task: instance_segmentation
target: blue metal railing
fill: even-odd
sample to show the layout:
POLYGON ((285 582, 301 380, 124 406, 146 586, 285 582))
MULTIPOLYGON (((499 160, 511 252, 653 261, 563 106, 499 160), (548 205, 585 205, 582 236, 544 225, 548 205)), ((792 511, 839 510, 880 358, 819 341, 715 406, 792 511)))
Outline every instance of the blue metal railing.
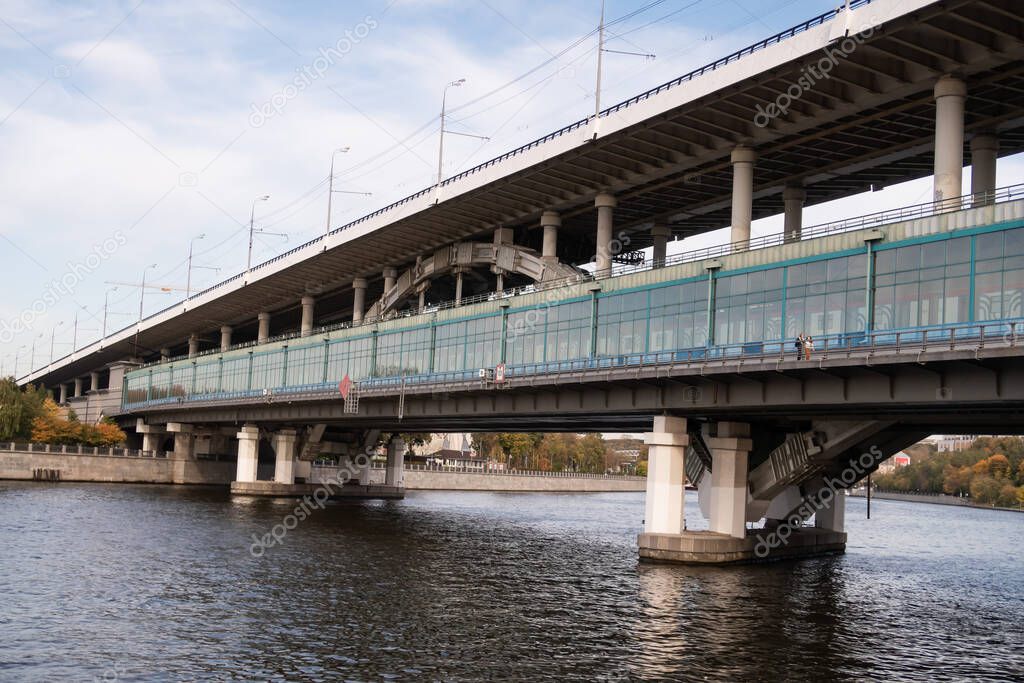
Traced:
MULTIPOLYGON (((797 349, 793 340, 748 342, 652 352, 615 354, 576 359, 514 364, 507 365, 505 372, 508 386, 516 386, 516 380, 554 375, 598 373, 621 369, 661 366, 774 363, 789 361, 801 363, 819 362, 838 357, 889 355, 902 353, 1008 347, 1016 348, 1024 335, 1024 318, 865 332, 849 332, 815 337, 813 350, 797 349)), ((176 403, 227 402, 236 400, 263 399, 272 401, 278 396, 297 398, 337 398, 339 393, 337 381, 296 386, 179 396, 124 403, 124 412, 176 403)), ((355 383, 360 395, 386 395, 412 388, 435 387, 447 389, 494 383, 491 379, 480 380, 478 369, 366 378, 355 383)))

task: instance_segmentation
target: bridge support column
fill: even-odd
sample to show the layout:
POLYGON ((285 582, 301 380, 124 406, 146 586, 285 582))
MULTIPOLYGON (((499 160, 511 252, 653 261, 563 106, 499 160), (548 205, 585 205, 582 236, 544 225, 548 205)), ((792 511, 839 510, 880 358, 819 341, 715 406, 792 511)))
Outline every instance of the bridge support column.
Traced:
POLYGON ((821 509, 817 510, 815 514, 815 528, 835 532, 844 532, 845 528, 845 490, 840 489, 835 491, 835 495, 828 504, 821 509))
POLYGON ((186 460, 191 460, 195 459, 195 435, 193 426, 189 424, 177 423, 168 423, 166 428, 168 432, 174 434, 174 449, 172 453, 173 459, 186 460))
POLYGON ((977 205, 993 203, 994 199, 991 195, 997 186, 996 179, 997 158, 999 146, 998 138, 994 134, 980 133, 973 137, 970 144, 971 154, 972 188, 973 204, 977 205))
POLYGON ((647 484, 645 503, 644 532, 654 534, 681 534, 684 529, 685 477, 684 460, 686 448, 689 444, 689 436, 687 432, 687 419, 678 417, 658 416, 654 418, 653 432, 645 435, 644 442, 649 445, 647 484))
POLYGON ((366 298, 367 280, 361 277, 354 279, 352 284, 353 290, 353 314, 352 321, 353 325, 358 325, 362 324, 364 315, 366 298))
POLYGON ((165 362, 169 360, 171 353, 170 349, 167 347, 162 347, 160 350, 160 358, 161 362, 165 362))
POLYGON ((192 358, 198 355, 199 349, 199 338, 197 334, 194 333, 189 336, 188 341, 188 357, 192 358))
POLYGON ((404 487, 404 457, 406 449, 406 443, 395 435, 388 441, 385 485, 391 487, 404 487))
POLYGON ((783 189, 784 211, 784 241, 789 242, 801 240, 802 224, 802 211, 806 198, 806 190, 800 185, 788 185, 783 189))
POLYGON ((77 398, 82 396, 83 388, 83 378, 79 377, 74 379, 74 386, 73 397, 77 398))
POLYGON ((964 143, 964 105, 967 93, 966 85, 962 80, 947 75, 938 80, 934 88, 934 96, 936 103, 934 171, 934 201, 940 201, 953 199, 962 196, 963 147, 964 143))
POLYGON ((395 285, 397 281, 398 273, 396 268, 385 268, 382 272, 384 291, 385 294, 391 290, 395 285))
POLYGON ((651 230, 651 234, 653 242, 652 259, 655 268, 664 266, 667 253, 667 242, 671 235, 671 230, 668 225, 662 224, 655 224, 651 230))
POLYGON ((140 417, 136 424, 136 433, 141 434, 143 438, 142 451, 149 453, 155 453, 160 450, 161 440, 165 433, 164 428, 156 425, 147 425, 140 417))
POLYGON ((97 371, 91 371, 89 378, 90 378, 89 389, 90 392, 96 392, 99 388, 99 383, 100 373, 97 371))
POLYGON ((255 425, 246 423, 236 435, 238 442, 238 448, 236 478, 237 482, 251 483, 257 481, 258 452, 259 442, 259 428, 255 425))
POLYGON ((461 303, 463 292, 463 284, 464 274, 467 269, 461 266, 454 267, 455 281, 455 301, 456 305, 462 304, 461 303))
POLYGON ((59 386, 59 404, 62 405, 67 403, 67 384, 61 383, 59 386))
POLYGON ((710 439, 709 444, 712 455, 712 484, 709 527, 711 531, 743 539, 746 535, 746 519, 748 460, 749 453, 752 448, 749 425, 745 423, 719 422, 717 437, 710 439))
POLYGON ((731 229, 730 241, 736 249, 744 249, 748 247, 751 231, 753 191, 753 171, 757 156, 756 152, 750 148, 742 145, 736 147, 731 153, 731 161, 733 168, 733 175, 731 229))
POLYGON ((613 195, 606 193, 596 195, 595 204, 597 211, 597 225, 595 267, 595 277, 606 277, 612 274, 612 249, 614 209, 617 205, 617 201, 613 195))
POLYGON ((232 327, 228 326, 221 326, 220 331, 221 336, 220 343, 220 347, 221 351, 226 351, 230 348, 232 341, 232 327))
POLYGON ((300 336, 304 337, 308 336, 312 333, 314 321, 314 306, 315 302, 314 297, 306 295, 301 298, 301 315, 300 336))
POLYGON ((264 343, 269 339, 270 333, 270 313, 266 312, 260 312, 258 315, 258 324, 257 343, 264 343))
POLYGON ((274 435, 272 444, 275 454, 275 467, 274 482, 288 484, 295 484, 296 466, 296 457, 298 436, 296 430, 286 429, 278 432, 274 435))
POLYGON ((543 230, 542 255, 543 262, 547 265, 553 265, 558 263, 557 250, 558 231, 561 226, 561 219, 558 213, 554 211, 545 211, 541 216, 540 224, 543 230))

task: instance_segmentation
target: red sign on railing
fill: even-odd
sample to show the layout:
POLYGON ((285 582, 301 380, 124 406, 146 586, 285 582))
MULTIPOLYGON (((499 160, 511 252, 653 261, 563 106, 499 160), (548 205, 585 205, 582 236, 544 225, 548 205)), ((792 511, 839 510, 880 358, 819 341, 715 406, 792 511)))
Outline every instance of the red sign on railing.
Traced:
POLYGON ((340 393, 343 399, 347 400, 352 386, 352 381, 347 373, 346 374, 339 384, 338 387, 340 393))

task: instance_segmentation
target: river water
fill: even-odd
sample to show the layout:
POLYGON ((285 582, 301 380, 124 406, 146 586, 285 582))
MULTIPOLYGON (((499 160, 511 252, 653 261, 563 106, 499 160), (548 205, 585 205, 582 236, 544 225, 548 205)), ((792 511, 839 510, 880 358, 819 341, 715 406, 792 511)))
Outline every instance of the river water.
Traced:
MULTIPOLYGON (((315 511, 271 547, 252 544, 292 512, 295 501, 232 498, 225 493, 198 488, 0 482, 0 681, 113 680, 707 680, 844 680, 1022 679, 1024 675, 1024 514, 876 500, 868 522, 862 498, 848 500, 849 549, 844 556, 762 566, 720 569, 638 564, 635 543, 643 513, 643 494, 521 494, 413 492, 403 501, 332 504, 315 511)), ((688 501, 688 516, 697 517, 695 499, 688 501)))

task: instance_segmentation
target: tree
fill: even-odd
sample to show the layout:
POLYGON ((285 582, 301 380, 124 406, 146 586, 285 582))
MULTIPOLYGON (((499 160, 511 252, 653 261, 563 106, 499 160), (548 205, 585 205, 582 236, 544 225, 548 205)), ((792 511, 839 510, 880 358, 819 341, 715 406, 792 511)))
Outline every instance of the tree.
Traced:
POLYGON ((580 441, 580 470, 584 472, 593 473, 604 473, 605 469, 606 453, 606 447, 603 438, 600 434, 592 433, 584 436, 580 441))
POLYGON ((0 381, 0 441, 31 438, 33 421, 42 411, 43 402, 46 397, 46 392, 40 388, 30 385, 21 391, 12 378, 5 378, 0 381))
POLYGON ((76 444, 82 441, 82 425, 76 420, 65 420, 60 417, 58 405, 48 398, 44 402, 40 414, 35 417, 32 424, 31 439, 36 442, 55 444, 76 444))
POLYGON ((510 466, 520 469, 529 469, 529 457, 535 449, 535 442, 531 435, 526 433, 502 433, 498 435, 498 442, 505 455, 510 466))
POLYGON ((1008 458, 1002 454, 996 454, 979 461, 973 467, 974 475, 986 475, 998 480, 1008 479, 1011 471, 1011 467, 1008 458))
POLYGON ((0 380, 0 441, 9 441, 17 437, 22 424, 22 418, 25 407, 21 391, 10 377, 0 380))
POLYGON ((89 429, 90 433, 90 445, 101 446, 114 446, 126 442, 126 434, 109 418, 104 418, 101 422, 89 429))
POLYGON ((1002 507, 1016 507, 1018 504, 1018 488, 1009 483, 1003 483, 1002 487, 995 502, 996 505, 1002 507))
POLYGON ((971 496, 975 503, 982 504, 995 504, 1001 494, 1002 484, 994 478, 986 475, 976 476, 972 479, 970 488, 971 492, 971 496))
POLYGON ((482 457, 495 458, 504 457, 499 442, 498 433, 484 432, 486 433, 471 433, 471 444, 473 449, 482 457))
POLYGON ((944 468, 943 489, 944 492, 951 495, 963 495, 970 492, 970 484, 973 473, 971 467, 957 467, 948 463, 944 468))

